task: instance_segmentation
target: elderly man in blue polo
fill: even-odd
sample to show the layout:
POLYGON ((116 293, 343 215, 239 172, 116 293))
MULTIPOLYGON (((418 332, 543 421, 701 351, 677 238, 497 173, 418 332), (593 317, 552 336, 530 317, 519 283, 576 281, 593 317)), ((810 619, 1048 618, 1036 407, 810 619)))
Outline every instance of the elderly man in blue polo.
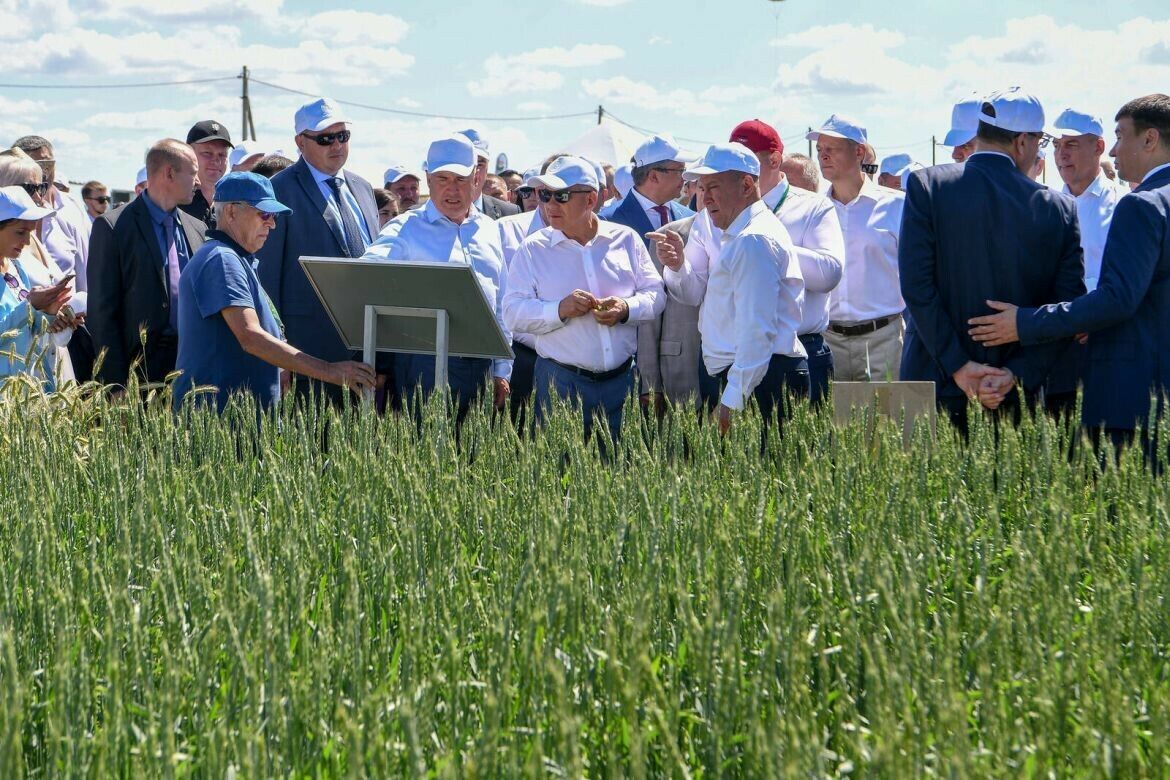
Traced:
POLYGON ((181 408, 190 394, 195 403, 213 403, 221 412, 234 394, 251 394, 261 410, 270 408, 280 396, 280 370, 359 390, 374 386, 374 372, 367 364, 351 361, 326 362, 302 352, 284 341, 280 319, 257 278, 255 253, 262 247, 279 217, 292 211, 276 199, 270 180, 252 172, 231 172, 217 182, 213 205, 217 228, 208 232, 207 240, 186 265, 179 280, 178 347, 177 370, 182 371, 173 388, 174 408, 181 408), (198 386, 214 386, 215 393, 191 394, 198 386))

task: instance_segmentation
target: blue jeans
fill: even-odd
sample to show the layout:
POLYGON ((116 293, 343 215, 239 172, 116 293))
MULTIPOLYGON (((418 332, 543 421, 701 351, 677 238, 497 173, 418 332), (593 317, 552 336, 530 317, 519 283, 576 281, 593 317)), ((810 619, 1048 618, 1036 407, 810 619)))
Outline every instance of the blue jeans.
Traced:
POLYGON ((624 404, 633 387, 633 372, 632 368, 613 378, 602 381, 597 381, 573 372, 545 358, 538 357, 535 364, 536 420, 539 425, 551 407, 551 392, 581 408, 586 439, 592 434, 594 414, 603 414, 608 424, 612 439, 618 440, 624 404))

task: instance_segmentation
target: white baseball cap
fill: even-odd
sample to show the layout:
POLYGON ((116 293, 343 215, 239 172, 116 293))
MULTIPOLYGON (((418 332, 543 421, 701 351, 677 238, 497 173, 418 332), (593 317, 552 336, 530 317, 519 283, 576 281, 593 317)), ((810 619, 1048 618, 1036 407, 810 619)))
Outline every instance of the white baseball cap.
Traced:
POLYGON ((599 190, 603 187, 607 185, 607 176, 601 164, 586 158, 582 158, 591 163, 594 169, 598 182, 598 186, 599 190))
POLYGON ((695 160, 694 156, 685 154, 671 135, 652 135, 643 141, 633 154, 633 167, 643 167, 663 162, 681 162, 686 163, 695 160))
POLYGON ((144 165, 138 172, 136 178, 135 185, 136 187, 147 182, 148 180, 148 170, 144 165))
POLYGON ((266 154, 263 150, 256 148, 254 144, 240 143, 233 148, 229 155, 229 165, 233 167, 240 164, 253 157, 266 154))
POLYGON ((951 127, 941 144, 951 147, 961 146, 971 141, 976 136, 979 120, 979 113, 982 102, 982 98, 974 94, 955 104, 952 110, 951 121, 951 127))
POLYGON ((614 185, 618 192, 618 197, 624 198, 633 187, 632 168, 632 164, 625 164, 615 169, 614 176, 614 185))
POLYGON ((600 189, 599 183, 593 163, 581 157, 569 155, 558 158, 550 163, 544 174, 533 176, 526 181, 526 186, 535 187, 541 186, 554 191, 564 190, 574 186, 586 186, 596 191, 600 189))
POLYGON ((477 162, 477 152, 471 141, 465 136, 461 134, 454 134, 433 141, 428 148, 426 167, 428 174, 437 174, 443 172, 453 173, 458 176, 469 176, 474 172, 477 162))
POLYGON ((406 177, 413 177, 421 182, 423 178, 422 174, 399 164, 392 164, 385 172, 383 178, 384 183, 389 184, 393 184, 406 177))
POLYGON ((22 186, 8 186, 0 188, 0 221, 15 219, 33 221, 42 219, 55 213, 54 209, 38 206, 22 186))
POLYGON ((740 172, 759 177, 761 171, 759 159, 749 148, 739 143, 712 144, 701 159, 684 172, 684 179, 693 180, 702 176, 730 172, 740 172))
POLYGON ((906 190, 909 175, 915 171, 920 170, 924 170, 925 166, 915 161, 911 161, 909 165, 902 169, 898 174, 900 177, 902 190, 906 190))
POLYGON ((898 175, 912 164, 913 160, 909 154, 894 154, 883 159, 880 165, 879 173, 884 174, 898 175))
POLYGON ((1105 134, 1103 121, 1099 118, 1086 113, 1077 111, 1071 108, 1066 108, 1053 123, 1051 128, 1047 130, 1048 134, 1058 138, 1065 136, 1092 135, 1103 138, 1105 134))
POLYGON ((806 133, 806 139, 815 142, 820 135, 841 138, 860 144, 868 143, 866 129, 858 122, 850 118, 837 114, 832 114, 819 129, 806 133))
POLYGON ((489 144, 485 137, 477 130, 471 128, 459 131, 458 134, 466 137, 476 149, 477 156, 486 160, 490 160, 489 144))
POLYGON ((295 134, 299 135, 304 132, 319 132, 335 124, 342 123, 348 125, 352 123, 346 118, 338 105, 333 101, 327 98, 320 98, 300 107, 295 114, 295 134))
POLYGON ((1039 133, 1045 131, 1045 118, 1042 106, 1037 98, 1017 86, 994 92, 986 97, 981 105, 978 117, 980 121, 1003 130, 1018 133, 1039 133))

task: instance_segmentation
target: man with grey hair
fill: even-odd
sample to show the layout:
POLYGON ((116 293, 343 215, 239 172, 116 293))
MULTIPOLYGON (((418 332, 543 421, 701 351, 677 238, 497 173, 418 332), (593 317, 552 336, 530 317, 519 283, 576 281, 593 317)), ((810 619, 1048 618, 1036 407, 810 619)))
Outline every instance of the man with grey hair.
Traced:
POLYGON ((819 192, 821 181, 815 161, 806 155, 798 153, 789 153, 784 155, 780 170, 792 185, 797 188, 812 192, 819 192))

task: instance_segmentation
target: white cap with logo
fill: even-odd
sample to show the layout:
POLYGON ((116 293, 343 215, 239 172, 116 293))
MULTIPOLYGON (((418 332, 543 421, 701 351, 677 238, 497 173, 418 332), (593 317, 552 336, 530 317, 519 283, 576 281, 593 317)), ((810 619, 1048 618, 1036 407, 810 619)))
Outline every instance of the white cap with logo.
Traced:
POLYGON ((1045 117, 1041 103, 1036 97, 1023 91, 1019 86, 994 92, 986 97, 981 105, 978 117, 980 121, 1006 131, 1018 133, 1040 133, 1045 131, 1045 117))
POLYGON ((644 167, 663 162, 681 162, 686 163, 696 159, 691 155, 686 154, 670 135, 653 135, 643 141, 636 150, 633 156, 633 167, 644 167))
POLYGON ((428 149, 426 164, 427 175, 432 175, 445 172, 453 173, 457 176, 469 176, 474 172, 477 162, 477 155, 476 150, 472 143, 466 136, 459 134, 454 134, 433 141, 428 149))
POLYGON ((335 124, 341 123, 348 125, 352 123, 346 118, 338 105, 329 98, 320 98, 304 105, 297 110, 294 120, 295 126, 295 134, 299 135, 304 132, 319 132, 335 124))
POLYGON ((759 177, 761 170, 758 158, 750 149, 742 144, 733 142, 724 144, 714 144, 709 147, 703 157, 684 173, 684 179, 693 180, 702 176, 730 172, 739 172, 759 177))
POLYGON ((1054 137, 1059 138, 1065 136, 1091 135, 1103 138, 1105 134, 1103 121, 1099 118, 1067 107, 1057 118, 1047 132, 1054 137))
POLYGON ((952 147, 961 146, 971 141, 977 133, 979 120, 979 112, 983 101, 981 97, 973 93, 971 96, 955 104, 952 110, 951 127, 943 140, 942 145, 952 147))
POLYGON ((585 186, 596 191, 600 188, 594 165, 586 159, 576 156, 568 155, 558 158, 550 163, 544 174, 533 176, 526 181, 526 185, 530 187, 542 187, 555 191, 564 190, 574 186, 585 186))
POLYGON ((846 139, 859 144, 864 144, 868 143, 866 128, 855 120, 838 114, 833 114, 819 129, 806 133, 806 140, 816 141, 821 135, 846 139))

